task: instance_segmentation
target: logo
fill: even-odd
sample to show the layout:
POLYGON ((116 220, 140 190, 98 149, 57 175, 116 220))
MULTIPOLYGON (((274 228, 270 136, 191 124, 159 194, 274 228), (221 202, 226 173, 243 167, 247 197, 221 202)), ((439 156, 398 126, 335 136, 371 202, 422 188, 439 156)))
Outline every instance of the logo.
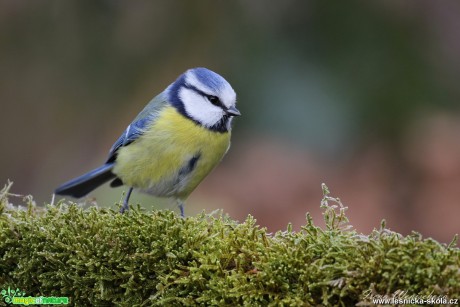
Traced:
POLYGON ((8 287, 8 289, 2 289, 0 293, 2 295, 3 299, 7 304, 20 305, 65 305, 69 304, 69 297, 50 297, 40 296, 38 297, 26 296, 25 297, 26 293, 17 288, 15 290, 8 287))
POLYGON ((13 298, 18 297, 23 297, 25 296, 25 292, 21 292, 18 288, 16 290, 12 290, 9 286, 7 290, 3 289, 2 290, 0 293, 3 297, 3 298, 6 303, 10 304, 13 302, 13 298))

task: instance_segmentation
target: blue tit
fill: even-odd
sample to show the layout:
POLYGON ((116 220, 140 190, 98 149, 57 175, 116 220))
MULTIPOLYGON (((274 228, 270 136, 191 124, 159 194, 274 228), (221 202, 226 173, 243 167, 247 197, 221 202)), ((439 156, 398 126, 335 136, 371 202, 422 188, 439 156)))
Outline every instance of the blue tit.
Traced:
POLYGON ((78 198, 83 197, 99 186, 109 181, 112 188, 124 185, 129 187, 120 211, 122 213, 129 209, 128 201, 134 188, 143 192, 160 197, 174 198, 178 203, 181 215, 184 216, 184 201, 190 194, 221 160, 229 149, 233 117, 242 115, 236 107, 236 94, 232 87, 223 77, 212 71, 205 68, 193 68, 184 73, 161 93, 150 101, 112 146, 105 164, 58 187, 54 193, 61 195, 66 195, 78 198))

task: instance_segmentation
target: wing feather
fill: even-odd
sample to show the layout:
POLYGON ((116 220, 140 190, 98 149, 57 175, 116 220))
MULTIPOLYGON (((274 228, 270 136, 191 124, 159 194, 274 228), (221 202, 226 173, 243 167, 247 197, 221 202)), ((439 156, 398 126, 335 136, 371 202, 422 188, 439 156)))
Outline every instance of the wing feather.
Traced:
POLYGON ((153 124, 156 120, 160 112, 164 107, 168 105, 166 93, 164 92, 159 95, 153 98, 126 129, 113 145, 109 152, 109 156, 106 163, 110 163, 116 160, 117 151, 122 147, 128 145, 137 139, 144 134, 145 130, 153 124))

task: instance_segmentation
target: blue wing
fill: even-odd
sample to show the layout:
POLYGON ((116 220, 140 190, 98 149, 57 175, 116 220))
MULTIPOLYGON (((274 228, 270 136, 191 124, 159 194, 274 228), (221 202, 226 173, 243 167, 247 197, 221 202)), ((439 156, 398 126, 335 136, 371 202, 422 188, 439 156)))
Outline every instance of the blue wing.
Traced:
POLYGON ((107 163, 113 162, 116 157, 116 152, 123 146, 125 146, 131 143, 138 138, 144 133, 145 129, 151 121, 149 118, 144 118, 139 120, 138 120, 131 123, 124 132, 117 140, 113 145, 109 152, 109 156, 107 160, 107 163))
POLYGON ((79 198, 87 194, 102 184, 110 180, 114 179, 111 184, 112 187, 118 186, 124 183, 111 172, 114 165, 117 153, 120 148, 131 143, 141 136, 144 132, 157 118, 164 107, 168 105, 167 98, 167 94, 164 92, 151 100, 143 110, 127 128, 124 132, 113 145, 109 152, 109 156, 105 164, 98 168, 68 182, 62 185, 56 189, 55 193, 61 195, 68 195, 79 198))
POLYGON ((113 145, 109 152, 109 156, 106 163, 110 163, 115 161, 117 152, 121 147, 128 145, 140 137, 145 131, 156 119, 161 109, 167 105, 166 95, 162 93, 151 100, 143 110, 139 114, 134 120, 126 129, 113 145))

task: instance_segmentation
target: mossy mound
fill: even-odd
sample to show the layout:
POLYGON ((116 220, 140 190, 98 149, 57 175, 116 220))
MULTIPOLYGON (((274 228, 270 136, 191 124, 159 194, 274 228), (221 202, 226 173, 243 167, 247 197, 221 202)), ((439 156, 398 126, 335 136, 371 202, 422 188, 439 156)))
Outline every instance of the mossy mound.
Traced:
POLYGON ((346 306, 369 302, 370 294, 390 294, 403 290, 409 295, 445 295, 450 298, 458 298, 460 291, 460 251, 453 241, 448 247, 431 239, 422 239, 419 234, 403 236, 386 229, 384 223, 369 235, 359 234, 349 226, 340 200, 329 197, 326 187, 322 205, 327 228, 323 229, 315 226, 309 214, 301 231, 293 232, 289 224, 286 231, 269 234, 250 216, 241 224, 224 216, 203 214, 183 219, 170 211, 145 212, 137 207, 122 215, 115 210, 95 208, 85 210, 75 204, 63 202, 40 211, 29 198, 29 207, 23 210, 8 204, 8 186, 0 195, 0 288, 18 288, 33 296, 69 296, 72 304, 84 306, 197 305, 237 306, 242 305, 304 306, 321 304, 346 306))

